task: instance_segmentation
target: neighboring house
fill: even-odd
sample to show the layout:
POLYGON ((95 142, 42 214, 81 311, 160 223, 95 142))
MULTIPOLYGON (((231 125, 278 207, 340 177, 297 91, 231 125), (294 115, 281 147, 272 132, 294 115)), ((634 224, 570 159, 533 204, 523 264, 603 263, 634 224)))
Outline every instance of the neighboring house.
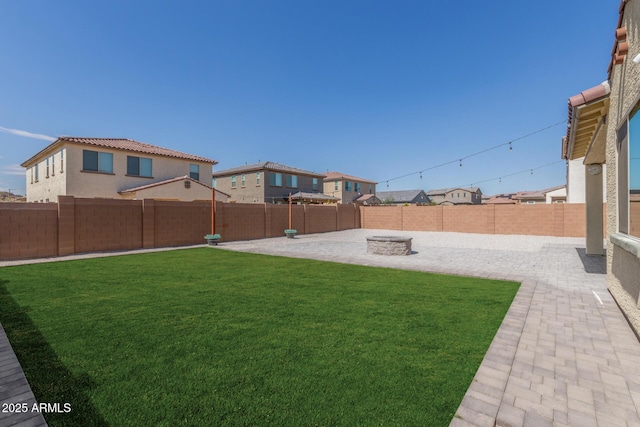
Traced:
POLYGON ((566 202, 566 185, 559 186, 537 191, 527 191, 519 192, 512 196, 511 198, 521 204, 541 204, 562 203, 566 202))
POLYGON ((324 185, 323 190, 326 195, 330 195, 339 198, 339 202, 344 204, 355 203, 357 199, 366 194, 376 194, 376 182, 337 172, 326 172, 324 180, 324 185))
POLYGON ((112 138, 89 138, 62 136, 20 165, 26 168, 27 202, 55 202, 60 194, 84 198, 137 198, 129 191, 154 184, 167 184, 155 192, 158 198, 187 201, 211 198, 212 166, 218 162, 214 160, 128 139, 112 138), (186 185, 185 176, 200 183, 199 185, 186 185), (184 182, 180 185, 168 182, 179 177, 184 182), (209 188, 207 198, 205 186, 209 188))
POLYGON ((483 204, 518 204, 519 202, 516 198, 515 200, 516 193, 501 193, 503 194, 498 194, 491 196, 486 196, 488 197, 483 196, 482 201, 483 204))
POLYGON ((269 161, 260 163, 232 168, 213 173, 213 187, 230 195, 229 202, 248 203, 287 203, 290 194, 295 194, 299 192, 322 195, 324 174, 320 174, 269 161))
POLYGON ((586 251, 588 255, 604 255, 603 234, 606 238, 607 276, 608 288, 636 332, 640 333, 640 241, 640 113, 640 18, 640 0, 623 0, 619 7, 619 17, 609 64, 607 81, 569 98, 569 119, 567 135, 563 140, 563 153, 569 161, 584 158, 586 185, 586 251), (603 233, 603 166, 606 162, 606 233, 603 233))
POLYGON ((426 193, 434 204, 441 205, 461 205, 482 204, 482 191, 477 187, 471 187, 469 188, 453 188, 432 190, 426 193))
POLYGON ((356 199, 353 203, 364 205, 378 205, 382 204, 382 201, 374 194, 364 194, 356 199))
POLYGON ((379 200, 384 204, 394 204, 398 205, 401 204, 424 205, 430 204, 432 202, 424 190, 401 190, 399 191, 388 191, 378 192, 376 195, 379 200))

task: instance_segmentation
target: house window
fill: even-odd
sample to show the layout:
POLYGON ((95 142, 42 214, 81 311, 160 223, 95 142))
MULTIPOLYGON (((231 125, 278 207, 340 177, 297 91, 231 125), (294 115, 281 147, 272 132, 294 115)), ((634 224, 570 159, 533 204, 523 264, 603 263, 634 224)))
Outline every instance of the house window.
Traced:
POLYGON ((90 171, 108 173, 113 173, 113 154, 109 153, 99 152, 87 150, 83 150, 83 171, 90 171))
POLYGON ((295 175, 287 175, 286 178, 286 183, 287 187, 293 188, 297 188, 298 185, 297 182, 298 177, 295 175))
POLYGON ((190 164, 190 175, 189 173, 190 178, 194 179, 195 180, 199 180, 199 165, 195 164, 190 164))
POLYGON ((49 176, 49 170, 50 164, 49 166, 50 160, 48 156, 46 159, 46 173, 45 177, 48 178, 49 176))
POLYGON ((256 174, 256 186, 260 186, 261 182, 261 174, 262 173, 258 172, 256 174))
POLYGON ((244 187, 245 187, 246 183, 246 177, 243 173, 243 175, 241 175, 241 186, 244 187))
POLYGON ((369 194, 372 194, 373 192, 373 188, 372 184, 369 184, 369 194))
POLYGON ((34 168, 33 166, 30 170, 31 180, 31 184, 35 183, 34 182, 34 168))
POLYGON ((135 176, 148 177, 152 177, 152 159, 132 156, 127 156, 127 175, 135 176))
POLYGON ((352 183, 348 181, 345 181, 345 191, 351 191, 352 189, 352 183))
POLYGON ((213 182, 213 188, 217 188, 217 178, 213 178, 212 184, 213 182))
POLYGON ((334 190, 337 191, 339 190, 339 185, 338 181, 335 181, 334 186, 334 190))
POLYGON ((60 157, 61 159, 60 164, 61 162, 60 168, 60 172, 63 173, 64 171, 64 149, 61 149, 60 152, 60 157))
POLYGON ((55 155, 52 155, 51 158, 51 175, 54 176, 55 176, 55 155))
POLYGON ((234 175, 232 176, 231 177, 231 188, 236 188, 236 176, 234 175))
POLYGON ((640 101, 630 113, 628 118, 618 131, 618 187, 619 231, 628 235, 640 238, 640 114, 637 113, 640 109, 640 101))
POLYGON ((282 185, 282 175, 281 173, 277 173, 271 172, 269 175, 269 184, 272 186, 276 186, 281 187, 282 185))
POLYGON ((360 193, 361 185, 361 184, 356 182, 354 185, 355 185, 355 192, 360 193))
POLYGON ((314 190, 318 190, 318 178, 313 178, 312 185, 312 189, 314 190))

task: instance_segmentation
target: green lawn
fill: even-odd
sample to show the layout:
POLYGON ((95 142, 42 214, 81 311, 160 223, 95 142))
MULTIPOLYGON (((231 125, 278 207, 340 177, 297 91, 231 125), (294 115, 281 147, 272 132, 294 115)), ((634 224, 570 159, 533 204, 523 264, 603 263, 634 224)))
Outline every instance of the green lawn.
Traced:
POLYGON ((50 425, 151 425, 155 426, 230 425, 346 425, 448 426, 520 284, 515 283, 241 253, 208 248, 1 268, 0 273, 0 319, 39 402, 72 403, 72 413, 45 415, 50 425))

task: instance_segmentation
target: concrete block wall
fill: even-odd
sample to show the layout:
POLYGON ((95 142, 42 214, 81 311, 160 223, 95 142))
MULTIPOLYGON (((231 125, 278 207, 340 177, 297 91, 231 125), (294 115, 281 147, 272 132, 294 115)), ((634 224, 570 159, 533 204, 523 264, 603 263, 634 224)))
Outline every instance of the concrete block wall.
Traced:
POLYGON ((14 259, 57 256, 58 251, 57 214, 57 205, 53 203, 34 204, 16 203, 2 203, 0 211, 0 259, 14 259))
POLYGON ((586 237, 586 204, 536 204, 534 205, 485 205, 463 206, 370 206, 360 207, 361 228, 376 229, 419 231, 435 231, 489 234, 541 235, 563 237, 586 237))
POLYGON ((75 228, 75 240, 74 245, 76 253, 136 249, 142 247, 142 201, 109 199, 87 199, 77 198, 75 202, 75 216, 74 220, 75 228))
MULTIPOLYGON (((150 200, 77 199, 71 196, 60 196, 57 203, 32 204, 16 203, 0 203, 0 260, 68 255, 75 253, 189 245, 204 243, 203 236, 211 231, 211 202, 185 202, 150 200)), ((564 237, 585 237, 585 204, 446 206, 373 206, 341 205, 292 205, 293 227, 300 235, 357 228, 397 230, 434 231, 494 234, 545 235, 564 237)), ((280 237, 289 226, 289 205, 241 204, 216 202, 216 232, 222 235, 222 241, 228 241, 280 237)))
MULTIPOLYGON (((210 232, 211 224, 211 203, 200 201, 189 202, 167 201, 156 200, 152 202, 154 206, 153 213, 153 219, 154 247, 161 247, 180 246, 204 243, 204 236, 210 232)), ((145 205, 151 201, 144 199, 145 205)))

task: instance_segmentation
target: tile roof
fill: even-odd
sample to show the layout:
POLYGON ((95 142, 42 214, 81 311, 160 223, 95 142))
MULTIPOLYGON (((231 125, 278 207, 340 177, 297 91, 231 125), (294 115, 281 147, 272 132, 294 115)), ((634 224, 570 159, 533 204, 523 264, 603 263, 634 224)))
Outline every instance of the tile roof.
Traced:
POLYGON ((278 163, 267 161, 268 162, 263 162, 231 168, 219 171, 213 173, 213 177, 217 177, 226 176, 239 173, 266 170, 301 175, 305 175, 324 178, 325 175, 314 172, 296 168, 278 163))
POLYGON ((293 201, 298 199, 302 200, 325 201, 339 201, 340 199, 336 197, 332 196, 325 195, 321 193, 315 193, 303 192, 299 191, 291 195, 293 201))
POLYGON ((516 193, 513 197, 516 199, 534 199, 545 198, 547 193, 567 187, 565 185, 561 185, 559 186, 553 187, 541 190, 527 191, 523 191, 516 193))
POLYGON ((411 190, 389 191, 380 191, 376 192, 376 196, 382 201, 391 200, 397 203, 411 202, 422 192, 425 190, 417 189, 419 190, 411 190))
POLYGON ((458 187, 450 187, 452 188, 437 189, 426 192, 427 195, 431 196, 438 195, 442 195, 455 190, 461 190, 470 192, 474 193, 478 191, 480 187, 468 187, 464 188, 458 187))
POLYGON ((365 183, 378 184, 374 181, 373 181, 353 176, 334 171, 332 172, 327 172, 324 180, 325 182, 330 181, 345 180, 363 182, 365 183))
POLYGON ((81 144, 90 146, 130 151, 140 153, 162 156, 208 163, 217 164, 215 160, 178 151, 149 144, 129 139, 119 138, 96 138, 82 137, 60 136, 58 139, 22 164, 23 167, 40 156, 43 153, 49 150, 53 147, 59 146, 65 143, 81 144))

